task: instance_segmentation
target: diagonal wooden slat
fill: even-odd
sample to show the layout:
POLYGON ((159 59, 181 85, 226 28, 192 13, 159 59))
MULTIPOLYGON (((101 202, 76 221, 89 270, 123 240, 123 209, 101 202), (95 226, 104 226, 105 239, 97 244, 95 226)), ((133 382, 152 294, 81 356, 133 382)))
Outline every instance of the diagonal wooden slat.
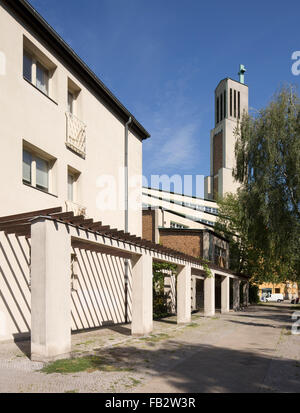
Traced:
POLYGON ((5 232, 7 234, 11 234, 19 232, 29 231, 31 227, 31 225, 29 222, 28 224, 24 224, 16 225, 6 229, 5 232))

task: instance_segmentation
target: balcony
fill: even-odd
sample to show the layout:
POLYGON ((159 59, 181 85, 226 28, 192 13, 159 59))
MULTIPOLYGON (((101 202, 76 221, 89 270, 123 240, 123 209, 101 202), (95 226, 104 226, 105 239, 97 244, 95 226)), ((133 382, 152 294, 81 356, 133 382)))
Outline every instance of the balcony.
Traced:
POLYGON ((84 158, 86 157, 86 125, 73 114, 69 112, 66 112, 67 123, 67 127, 66 146, 84 158))

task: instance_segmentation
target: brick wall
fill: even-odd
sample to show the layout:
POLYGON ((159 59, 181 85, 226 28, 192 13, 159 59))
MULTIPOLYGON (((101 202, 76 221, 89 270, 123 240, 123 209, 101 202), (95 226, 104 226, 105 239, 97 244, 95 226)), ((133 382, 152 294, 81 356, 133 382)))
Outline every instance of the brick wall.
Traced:
POLYGON ((142 217, 142 237, 147 240, 155 242, 155 211, 153 210, 143 210, 142 217))
POLYGON ((182 252, 197 258, 202 257, 202 252, 203 248, 202 243, 202 233, 189 231, 190 232, 186 233, 180 229, 177 231, 164 229, 163 231, 160 231, 160 240, 161 244, 165 246, 182 252))

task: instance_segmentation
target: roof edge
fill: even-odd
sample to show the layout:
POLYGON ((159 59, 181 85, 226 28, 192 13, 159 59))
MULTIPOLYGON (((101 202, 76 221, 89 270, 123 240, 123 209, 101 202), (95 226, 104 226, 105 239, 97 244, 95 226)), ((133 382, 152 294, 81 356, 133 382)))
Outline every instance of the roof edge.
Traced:
POLYGON ((52 47, 55 52, 59 55, 62 60, 72 67, 75 73, 85 81, 110 107, 112 110, 122 118, 124 122, 127 122, 130 117, 132 118, 131 130, 144 140, 150 138, 150 134, 126 108, 77 54, 59 35, 47 22, 27 0, 2 0, 3 4, 13 11, 39 36, 48 44, 52 47))

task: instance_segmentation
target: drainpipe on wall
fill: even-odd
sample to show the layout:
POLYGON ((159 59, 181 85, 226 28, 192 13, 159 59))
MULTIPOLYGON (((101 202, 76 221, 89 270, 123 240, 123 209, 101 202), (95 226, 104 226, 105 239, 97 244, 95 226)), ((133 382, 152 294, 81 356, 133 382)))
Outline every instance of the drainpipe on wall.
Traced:
MULTIPOLYGON (((128 214, 129 205, 128 200, 128 149, 128 141, 129 127, 132 122, 131 116, 125 126, 125 166, 124 170, 125 174, 125 225, 125 233, 129 232, 128 230, 129 224, 128 226, 129 221, 128 214)), ((125 258, 124 266, 125 264, 125 323, 128 323, 128 286, 129 264, 129 260, 125 258)))

